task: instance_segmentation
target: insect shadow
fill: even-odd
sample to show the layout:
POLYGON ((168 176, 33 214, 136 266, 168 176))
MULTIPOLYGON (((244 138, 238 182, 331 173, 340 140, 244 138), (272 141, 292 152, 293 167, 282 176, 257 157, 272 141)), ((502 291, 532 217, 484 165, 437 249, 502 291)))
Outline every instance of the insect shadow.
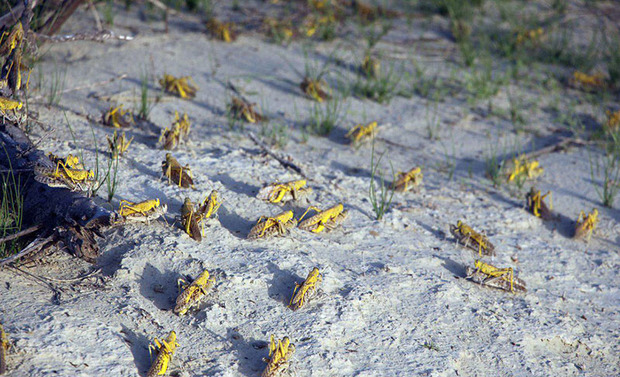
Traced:
POLYGON ((549 221, 542 221, 545 227, 550 231, 557 231, 561 235, 566 238, 572 238, 575 232, 575 221, 564 215, 553 211, 553 219, 549 221))
POLYGON ((240 216, 236 213, 223 206, 218 212, 218 217, 221 225, 226 229, 232 234, 238 238, 245 239, 249 233, 254 223, 240 216))
POLYGON ((421 221, 418 221, 418 225, 441 241, 450 240, 448 241, 456 242, 456 239, 452 236, 451 235, 449 239, 445 231, 441 229, 437 229, 432 227, 421 221))
POLYGON ((134 332, 122 324, 122 328, 120 332, 122 334, 122 338, 128 345, 133 357, 135 366, 138 371, 142 372, 141 375, 145 375, 150 366, 150 356, 148 351, 148 347, 151 340, 144 335, 134 332))
POLYGON ((257 81, 271 87, 275 90, 279 91, 286 94, 301 98, 306 98, 303 93, 299 87, 302 80, 301 78, 298 83, 290 79, 286 79, 272 80, 259 77, 255 77, 257 81))
POLYGON ((245 376, 256 376, 260 371, 264 369, 265 365, 262 358, 268 356, 268 343, 263 340, 258 340, 252 339, 246 340, 238 332, 236 328, 231 328, 227 330, 227 335, 230 340, 232 345, 238 356, 238 371, 245 376))
POLYGON ((268 271, 273 274, 273 278, 269 283, 268 294, 271 298, 287 305, 288 305, 296 283, 301 284, 305 279, 287 270, 280 269, 276 264, 270 262, 267 267, 268 271))
POLYGON ((213 180, 218 181, 224 186, 228 189, 236 193, 246 195, 252 197, 256 196, 260 188, 256 186, 250 185, 246 183, 234 180, 229 174, 225 173, 223 174, 219 174, 209 177, 213 180))
POLYGON ((171 272, 161 272, 155 267, 149 263, 147 263, 144 268, 140 282, 140 294, 144 297, 152 301, 155 306, 161 310, 169 310, 173 309, 177 291, 177 281, 180 276, 179 274, 171 272))
POLYGON ((350 176, 361 177, 369 177, 372 175, 368 169, 361 168, 358 166, 349 166, 341 163, 337 161, 332 161, 330 165, 332 169, 341 171, 350 176))
POLYGON ((342 145, 349 145, 351 141, 344 136, 349 132, 341 127, 334 127, 329 133, 327 137, 328 137, 328 139, 337 144, 342 145))
POLYGON ((112 277, 117 270, 118 270, 123 259, 123 255, 132 248, 132 243, 121 243, 121 244, 111 248, 106 248, 106 250, 97 260, 97 267, 100 268, 103 275, 108 277, 112 277))
POLYGON ((465 266, 463 264, 444 256, 437 255, 433 255, 433 257, 437 258, 443 261, 442 266, 443 267, 455 276, 458 277, 465 278, 467 275, 465 266))

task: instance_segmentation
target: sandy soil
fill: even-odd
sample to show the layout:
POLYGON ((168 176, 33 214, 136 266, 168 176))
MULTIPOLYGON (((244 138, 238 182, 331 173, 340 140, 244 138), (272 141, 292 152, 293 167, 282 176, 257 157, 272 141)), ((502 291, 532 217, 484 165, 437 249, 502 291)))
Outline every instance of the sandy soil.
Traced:
MULTIPOLYGON (((111 204, 117 209, 120 199, 138 201, 157 197, 170 208, 166 220, 111 229, 101 241, 100 277, 72 283, 52 281, 63 293, 56 302, 47 287, 11 270, 0 270, 0 317, 13 345, 8 358, 11 376, 144 376, 150 365, 148 343, 175 329, 180 346, 169 371, 178 376, 258 376, 264 370, 270 335, 289 336, 297 348, 290 367, 294 376, 496 375, 535 376, 610 376, 620 374, 620 256, 620 213, 603 207, 591 183, 589 157, 596 158, 602 152, 582 146, 538 158, 546 172, 534 184, 544 192, 551 189, 557 221, 544 222, 525 211, 523 195, 513 187, 494 188, 485 175, 485 157, 492 146, 500 146, 500 158, 510 153, 501 146, 520 145, 527 151, 555 142, 567 132, 540 105, 525 113, 528 132, 515 134, 509 120, 487 115, 487 100, 472 109, 457 93, 438 103, 438 139, 427 139, 427 99, 395 97, 387 106, 354 97, 346 98, 347 114, 328 137, 306 136, 301 132, 314 103, 298 89, 304 73, 304 47, 299 43, 283 46, 267 43, 262 35, 246 31, 231 45, 208 39, 199 24, 172 18, 166 35, 162 21, 141 22, 135 12, 119 12, 114 20, 116 33, 136 35, 130 42, 113 41, 102 44, 75 42, 50 46, 39 65, 45 88, 53 71, 66 71, 65 88, 73 88, 127 74, 127 78, 108 85, 64 93, 58 106, 32 105, 41 120, 55 129, 51 134, 35 126, 32 135, 42 149, 63 155, 83 148, 87 167, 95 166, 95 148, 103 150, 112 131, 75 113, 99 115, 115 102, 105 102, 106 95, 134 108, 131 99, 139 96, 141 74, 191 76, 200 89, 192 101, 164 95, 151 111, 152 125, 135 126, 126 132, 135 138, 128 153, 120 161, 118 189, 111 204), (245 134, 285 124, 288 142, 278 152, 290 156, 304 170, 314 191, 308 202, 283 206, 299 216, 310 203, 323 208, 342 202, 350 214, 343 226, 329 233, 316 235, 296 229, 286 237, 248 242, 245 238, 259 216, 278 214, 283 208, 256 200, 256 192, 267 183, 301 178, 261 151, 245 134), (385 152, 383 168, 404 171, 419 164, 425 173, 421 192, 398 193, 383 220, 376 222, 369 199, 371 144, 351 148, 344 135, 355 123, 378 121, 377 154, 385 152), (456 244, 448 226, 460 219, 487 234, 498 250, 492 264, 514 268, 527 284, 529 292, 516 294, 480 286, 465 279, 465 266, 474 265, 471 252, 456 244), (180 189, 161 179, 161 163, 166 152, 156 147, 160 129, 170 125, 176 111, 188 113, 192 122, 191 141, 172 152, 182 164, 190 164, 195 176, 196 189, 180 189), (185 197, 200 201, 214 188, 225 200, 217 219, 208 220, 201 244, 187 237, 175 220, 185 197), (218 278, 201 309, 182 318, 173 314, 178 278, 194 278, 206 268, 218 278), (268 124, 229 129, 226 113, 230 80, 271 119, 268 124), (295 286, 317 265, 324 277, 317 297, 295 313, 286 307, 295 286), (600 223, 590 243, 569 238, 580 210, 600 210, 600 223), (67 121, 78 140, 72 141, 67 121)), ((457 54, 438 21, 428 28, 425 20, 399 21, 377 48, 407 70, 412 59, 445 77, 467 75, 463 70, 450 73, 451 58, 457 54)), ((339 40, 313 45, 308 62, 329 67, 328 82, 333 86, 353 78, 363 49, 339 40)), ((60 252, 26 271, 55 279, 71 279, 91 267, 60 252)), ((540 99, 538 86, 505 86, 492 98, 493 106, 507 106, 507 92, 517 93, 531 103, 540 99)), ((89 12, 80 10, 66 26, 64 32, 92 26, 89 12)), ((160 94, 158 85, 152 81, 151 95, 160 94)), ((558 96, 580 96, 574 90, 558 96)))

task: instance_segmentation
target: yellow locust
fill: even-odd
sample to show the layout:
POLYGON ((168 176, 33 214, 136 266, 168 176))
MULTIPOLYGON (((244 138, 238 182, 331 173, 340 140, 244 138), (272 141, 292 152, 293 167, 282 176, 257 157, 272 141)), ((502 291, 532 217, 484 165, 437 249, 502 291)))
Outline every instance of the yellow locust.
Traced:
POLYGON ((293 211, 285 211, 274 217, 260 217, 255 226, 250 231, 247 237, 248 239, 267 238, 276 235, 285 235, 289 230, 297 225, 297 222, 294 218, 293 211))
POLYGON ((289 303, 289 307, 293 310, 296 310, 302 307, 305 303, 316 291, 318 283, 322 280, 318 267, 314 267, 310 272, 305 280, 302 284, 296 284, 295 291, 294 289, 293 295, 289 303))
POLYGON ((288 369, 290 360, 295 351, 295 346, 290 341, 288 337, 284 337, 281 341, 276 342, 274 337, 272 334, 269 349, 269 358, 265 358, 264 361, 268 363, 265 369, 261 375, 261 377, 273 377, 282 376, 284 372, 288 369))
POLYGON ((147 374, 147 377, 156 377, 165 375, 174 353, 176 349, 179 345, 176 341, 176 333, 172 330, 166 340, 160 340, 156 338, 153 339, 154 344, 149 345, 149 352, 152 356, 153 349, 158 352, 147 374))
POLYGON ((206 270, 196 278, 191 284, 187 284, 183 279, 179 279, 179 288, 181 292, 177 298, 175 307, 173 311, 180 316, 185 315, 193 306, 198 306, 206 294, 207 290, 215 284, 215 277, 210 277, 208 270, 206 270))
POLYGON ((344 221, 348 215, 348 211, 344 210, 342 204, 338 204, 323 211, 318 208, 313 206, 309 207, 306 211, 300 218, 299 228, 303 230, 307 230, 314 233, 318 233, 326 229, 328 230, 332 230, 344 221), (313 210, 319 213, 303 221, 301 221, 310 210, 313 210))
POLYGON ((476 268, 467 267, 466 270, 468 278, 477 283, 488 286, 513 292, 518 291, 525 292, 527 289, 524 281, 516 277, 512 268, 499 268, 476 259, 474 266, 476 268))

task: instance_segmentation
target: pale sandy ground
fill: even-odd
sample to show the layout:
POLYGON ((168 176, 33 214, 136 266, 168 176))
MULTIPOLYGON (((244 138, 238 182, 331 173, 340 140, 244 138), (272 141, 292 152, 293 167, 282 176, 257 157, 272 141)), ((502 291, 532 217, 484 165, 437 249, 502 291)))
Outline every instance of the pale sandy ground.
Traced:
MULTIPOLYGON (((209 40, 198 26, 173 20, 168 35, 160 22, 143 23, 122 13, 115 17, 116 32, 138 35, 132 42, 76 43, 51 46, 37 69, 47 72, 66 68, 66 89, 127 74, 128 79, 103 87, 64 94, 60 103, 77 136, 77 145, 71 139, 63 112, 35 104, 39 117, 56 130, 39 147, 61 155, 83 148, 88 166, 94 166, 93 132, 101 149, 111 130, 96 124, 91 127, 72 111, 98 115, 110 105, 92 95, 138 95, 140 73, 145 67, 153 74, 191 75, 201 89, 193 101, 167 97, 153 108, 151 119, 159 129, 169 125, 175 110, 188 113, 193 124, 190 143, 173 152, 182 164, 190 163, 196 178, 196 190, 178 189, 160 179, 164 151, 156 148, 158 134, 149 128, 132 128, 128 133, 136 138, 127 156, 121 159, 120 182, 113 204, 122 199, 137 201, 157 197, 170 208, 166 223, 160 220, 148 226, 131 225, 108 232, 101 242, 103 281, 87 280, 78 284, 56 283, 64 291, 59 304, 54 303, 48 289, 10 271, 0 271, 0 317, 14 346, 9 355, 10 376, 144 376, 149 366, 148 342, 175 329, 180 346, 169 371, 176 376, 260 376, 270 335, 289 336, 297 348, 292 364, 293 376, 389 376, 402 375, 451 376, 611 376, 620 373, 619 307, 620 229, 618 211, 602 207, 591 183, 587 148, 577 148, 539 158, 546 173, 535 183, 542 191, 553 190, 553 205, 562 220, 545 224, 524 210, 522 196, 510 195, 513 189, 494 189, 484 174, 484 157, 492 143, 524 145, 527 152, 535 138, 538 147, 558 138, 550 116, 539 109, 527 113, 527 127, 538 132, 514 135, 510 122, 470 112, 464 100, 449 96, 439 104, 440 140, 426 139, 426 99, 396 97, 388 106, 349 97, 347 116, 328 138, 312 136, 304 144, 300 130, 313 103, 297 89, 303 75, 304 55, 299 43, 285 47, 266 43, 262 36, 248 33, 229 45, 209 40), (229 79, 262 106, 273 122, 289 125, 290 139, 281 151, 293 157, 311 177, 312 203, 323 208, 342 201, 351 214, 342 228, 318 236, 295 229, 287 238, 251 242, 244 239, 257 217, 278 213, 282 208, 260 202, 254 195, 266 183, 300 178, 260 151, 241 131, 229 131, 225 113, 229 79), (382 221, 374 221, 368 199, 370 144, 356 149, 345 144, 344 133, 357 122, 373 120, 381 124, 377 152, 384 152, 397 171, 422 165, 425 185, 420 193, 396 194, 393 205, 382 221), (484 288, 462 278, 474 257, 453 242, 448 226, 460 219, 487 233, 499 252, 493 264, 514 267, 530 289, 525 295, 484 288), (199 201, 215 187, 225 199, 217 220, 208 221, 203 242, 198 244, 173 224, 185 196, 199 201), (216 274, 217 285, 199 311, 181 318, 172 313, 178 277, 196 277, 205 267, 216 274), (286 307, 296 281, 301 282, 314 265, 324 273, 319 297, 295 313, 286 307), (579 211, 599 207, 601 223, 589 244, 568 238, 579 211), (456 163, 455 177, 449 181, 445 161, 456 163)), ((436 37, 440 34, 420 21, 411 32, 403 21, 379 46, 386 54, 406 62, 414 58, 431 71, 442 71, 438 56, 424 55, 424 44, 408 45, 403 40, 421 36, 436 37)), ((28 271, 58 279, 71 278, 90 268, 87 264, 60 253, 28 271)), ((362 48, 343 50, 339 41, 318 46, 312 61, 322 62, 335 48, 349 64, 362 48)), ((80 11, 65 30, 91 25, 89 13, 80 11)), ((346 68, 330 65, 330 82, 353 76, 346 68)), ((492 101, 506 104, 504 89, 492 101)), ((308 203, 291 207, 299 217, 308 203)), ((437 41, 434 48, 450 45, 450 41, 437 41)), ((34 140, 46 133, 35 127, 34 140)), ((245 128, 260 133, 260 125, 245 128)), ((520 90, 525 98, 532 89, 520 90)))

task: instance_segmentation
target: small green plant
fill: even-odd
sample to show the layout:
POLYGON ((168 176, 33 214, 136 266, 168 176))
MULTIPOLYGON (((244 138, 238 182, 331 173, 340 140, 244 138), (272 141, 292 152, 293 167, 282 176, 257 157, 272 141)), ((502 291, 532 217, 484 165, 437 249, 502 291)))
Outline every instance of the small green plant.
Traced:
POLYGON ((598 195, 604 206, 612 208, 617 194, 620 189, 620 140, 616 134, 609 134, 610 138, 606 143, 603 155, 597 158, 592 156, 589 151, 590 173, 592 183, 598 195), (596 177, 602 176, 602 182, 597 185, 596 177))
POLYGON ((268 123, 263 123, 261 126, 261 130, 260 135, 269 143, 279 148, 283 147, 288 143, 289 135, 289 129, 286 124, 277 122, 270 122, 268 123))
POLYGON ((50 74, 51 78, 48 89, 47 97, 48 101, 47 102, 49 106, 53 106, 58 105, 62 97, 62 93, 64 89, 66 76, 66 69, 62 70, 56 66, 54 70, 55 71, 50 74))
MULTIPOLYGON (((381 154, 375 163, 375 149, 374 140, 373 138, 371 153, 371 173, 369 189, 369 199, 372 205, 376 220, 381 220, 384 215, 390 206, 394 195, 394 190, 387 186, 385 180, 383 173, 379 169, 380 162, 385 154, 385 152, 381 154), (377 188, 376 177, 379 177, 379 183, 377 188)), ((392 164, 390 163, 392 173, 392 177, 394 177, 394 172, 392 164)))
POLYGON ((490 58, 484 60, 482 69, 472 69, 470 73, 466 75, 465 89, 473 96, 467 100, 471 103, 473 103, 478 100, 488 99, 496 94, 504 81, 502 78, 494 77, 494 72, 490 58))
POLYGON ((620 86, 620 39, 617 35, 609 41, 609 47, 607 48, 608 54, 608 59, 607 68, 611 84, 617 87, 620 86))
POLYGON ((440 118, 438 112, 438 102, 436 101, 431 102, 427 101, 426 107, 426 111, 425 115, 427 132, 428 138, 431 140, 439 140, 440 118))
POLYGON ((551 6, 554 11, 562 15, 566 13, 568 2, 567 0, 552 0, 551 6))
POLYGON ((467 67, 471 67, 474 65, 476 58, 478 54, 472 41, 470 38, 466 38, 462 39, 457 39, 457 44, 463 60, 463 62, 467 67))
MULTIPOLYGON (((242 132, 244 129, 244 125, 243 121, 239 120, 233 111, 231 106, 226 107, 226 113, 225 113, 227 121, 227 125, 231 131, 237 128, 238 124, 240 129, 242 132)), ((228 103, 232 103, 232 97, 230 97, 228 101, 228 103)))
POLYGON ((108 165, 108 169, 106 174, 105 179, 107 190, 107 198, 108 202, 111 202, 116 192, 118 182, 118 178, 117 176, 119 160, 119 155, 113 156, 111 153, 108 165))
POLYGON ((489 150, 487 155, 485 158, 485 170, 487 175, 493 183, 494 187, 499 187, 502 182, 501 169, 502 171, 502 163, 498 156, 498 143, 491 143, 489 146, 489 150))
POLYGON ((572 23, 568 22, 559 27, 559 30, 550 33, 546 43, 541 45, 536 54, 530 54, 532 58, 536 59, 542 62, 553 64, 560 64, 585 72, 589 71, 600 61, 601 49, 601 37, 599 36, 598 29, 595 28, 590 41, 586 48, 581 47, 575 48, 574 43, 575 38, 574 34, 577 29, 572 23))
POLYGON ((110 26, 113 26, 114 22, 114 17, 115 13, 114 8, 114 4, 113 0, 106 0, 104 5, 103 8, 103 18, 105 23, 110 26))
POLYGON ((365 54, 370 54, 371 51, 382 38, 389 32, 392 27, 392 23, 391 20, 384 19, 386 20, 381 20, 377 23, 372 23, 364 27, 362 27, 360 31, 364 38, 366 42, 366 49, 365 54))
POLYGON ((509 109, 510 119, 513 124, 514 129, 517 134, 524 130, 525 119, 522 113, 523 105, 524 107, 523 99, 518 96, 513 94, 509 92, 508 95, 509 109))
POLYGON ((328 100, 323 103, 314 102, 310 114, 310 119, 306 127, 307 131, 314 134, 325 136, 329 134, 344 117, 347 107, 344 100, 339 97, 335 97, 330 100, 328 100))
MULTIPOLYGON (((7 158, 9 162, 9 169, 8 173, 0 175, 1 182, 0 183, 0 239, 20 231, 22 226, 23 210, 23 195, 19 178, 16 179, 10 160, 7 158)), ((8 257, 18 252, 20 248, 16 240, 13 240, 0 243, 0 259, 8 257)))
POLYGON ((140 78, 140 105, 138 111, 138 117, 144 120, 148 120, 149 115, 155 103, 150 103, 149 92, 149 76, 148 72, 145 67, 142 71, 140 78))
POLYGON ((431 340, 427 341, 423 344, 423 346, 424 348, 438 352, 440 351, 440 350, 436 344, 431 340))
POLYGON ((316 81, 320 81, 328 72, 328 64, 334 59, 334 55, 338 51, 334 50, 329 57, 322 63, 318 61, 314 61, 310 58, 311 48, 311 44, 308 43, 303 45, 304 63, 304 73, 305 77, 309 78, 316 81))
POLYGON ((448 176, 448 180, 451 181, 454 175, 456 168, 456 155, 455 144, 453 136, 451 136, 450 145, 452 151, 448 154, 448 148, 444 142, 440 142, 444 153, 444 158, 445 158, 444 162, 439 164, 438 170, 446 172, 448 176))
POLYGON ((375 77, 366 77, 358 76, 350 91, 359 97, 371 99, 379 103, 388 103, 397 93, 397 89, 400 77, 393 64, 390 64, 386 71, 380 67, 375 77))

